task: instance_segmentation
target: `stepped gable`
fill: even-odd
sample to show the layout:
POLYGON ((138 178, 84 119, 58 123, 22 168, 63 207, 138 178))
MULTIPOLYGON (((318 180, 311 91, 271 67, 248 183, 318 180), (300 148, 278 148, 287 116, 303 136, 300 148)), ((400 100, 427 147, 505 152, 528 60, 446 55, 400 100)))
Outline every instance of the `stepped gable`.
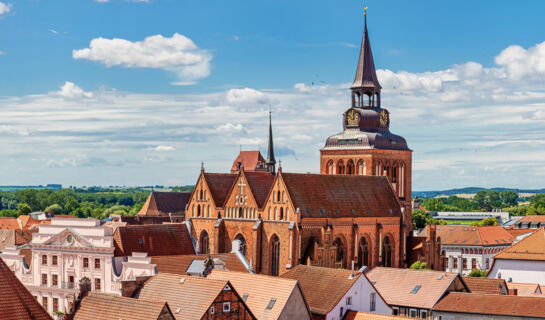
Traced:
POLYGON ((186 224, 156 224, 154 225, 131 225, 123 227, 118 227, 115 231, 113 236, 115 249, 114 256, 130 256, 134 252, 146 253, 150 256, 158 256, 188 254, 195 254, 194 248, 186 224))
POLYGON ((158 192, 152 191, 141 210, 138 213, 139 216, 169 216, 169 213, 176 215, 181 215, 185 213, 185 208, 190 198, 191 194, 190 192, 158 192))
POLYGON ((237 177, 237 174, 210 173, 204 172, 204 177, 207 184, 216 207, 223 207, 223 206, 231 188, 237 177))
POLYGON ((17 278, 13 272, 9 268, 4 261, 0 257, 0 319, 35 320, 52 320, 48 313, 46 312, 38 302, 17 278))
POLYGON ((302 217, 401 217, 402 213, 399 202, 386 177, 380 176, 358 176, 288 173, 281 172, 281 176, 287 187, 291 199, 295 207, 301 209, 302 217))

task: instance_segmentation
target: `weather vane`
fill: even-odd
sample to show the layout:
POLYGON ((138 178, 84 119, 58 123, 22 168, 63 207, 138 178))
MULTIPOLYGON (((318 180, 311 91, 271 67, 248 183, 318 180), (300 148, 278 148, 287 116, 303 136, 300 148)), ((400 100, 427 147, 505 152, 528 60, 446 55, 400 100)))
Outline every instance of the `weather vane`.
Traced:
POLYGON ((368 6, 364 6, 364 16, 368 15, 367 14, 367 12, 366 12, 368 8, 368 6))

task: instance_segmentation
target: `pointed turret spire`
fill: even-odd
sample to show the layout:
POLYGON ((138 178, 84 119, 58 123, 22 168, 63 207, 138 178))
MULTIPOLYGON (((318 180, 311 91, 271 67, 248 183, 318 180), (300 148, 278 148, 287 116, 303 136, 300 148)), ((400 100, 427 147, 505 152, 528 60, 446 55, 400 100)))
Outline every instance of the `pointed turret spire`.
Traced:
POLYGON ((272 174, 274 175, 275 173, 275 168, 276 162, 274 154, 273 138, 272 127, 272 115, 271 108, 270 106, 269 113, 269 134, 268 147, 267 160, 266 158, 267 164, 267 171, 272 174))
POLYGON ((354 81, 351 87, 352 93, 352 103, 353 107, 380 107, 380 93, 381 87, 379 83, 375 68, 368 32, 367 27, 367 15, 366 11, 367 7, 365 7, 364 18, 364 30, 356 73, 354 81), (363 99, 365 95, 369 99, 363 99))

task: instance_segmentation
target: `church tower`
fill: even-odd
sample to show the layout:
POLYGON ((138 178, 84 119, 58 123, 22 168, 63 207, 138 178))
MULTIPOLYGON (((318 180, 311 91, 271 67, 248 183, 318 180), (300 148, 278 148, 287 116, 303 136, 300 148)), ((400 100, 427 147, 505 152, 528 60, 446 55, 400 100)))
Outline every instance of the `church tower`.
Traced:
POLYGON ((328 138, 325 145, 320 151, 321 157, 320 170, 322 174, 366 175, 387 176, 405 211, 404 223, 408 230, 412 230, 411 207, 411 182, 412 152, 408 147, 405 139, 390 132, 390 115, 387 109, 381 107, 381 87, 376 73, 367 26, 366 13, 365 18, 363 37, 354 81, 351 87, 351 106, 343 115, 342 119, 343 131, 328 138))
POLYGON ((266 158, 267 171, 272 174, 275 175, 276 172, 275 169, 276 162, 274 154, 273 138, 272 125, 272 113, 270 109, 269 111, 269 132, 268 147, 267 160, 266 158))

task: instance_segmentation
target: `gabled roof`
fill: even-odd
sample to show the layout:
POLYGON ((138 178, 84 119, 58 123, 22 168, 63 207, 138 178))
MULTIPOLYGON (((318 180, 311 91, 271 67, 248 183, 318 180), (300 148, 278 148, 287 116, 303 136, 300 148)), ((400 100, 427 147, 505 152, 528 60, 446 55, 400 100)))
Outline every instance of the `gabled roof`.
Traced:
POLYGON ((295 290, 301 290, 296 280, 263 275, 236 272, 219 270, 214 270, 206 277, 209 279, 228 281, 232 284, 240 295, 247 295, 246 304, 258 319, 278 319, 290 298, 295 290), (271 309, 267 308, 272 299, 276 299, 271 309))
POLYGON ((268 172, 247 172, 244 169, 244 174, 247 180, 253 195, 257 203, 259 208, 262 208, 266 200, 270 190, 274 181, 274 176, 268 172))
POLYGON ((0 217, 0 229, 10 229, 12 230, 21 229, 21 227, 17 218, 11 217, 0 217))
POLYGON ((514 237, 501 226, 478 226, 456 225, 438 225, 436 228, 436 236, 441 238, 441 244, 446 245, 482 246, 486 246, 509 245, 514 241, 514 237))
POLYGON ((144 252, 151 256, 177 255, 182 254, 195 254, 194 248, 186 224, 156 224, 154 225, 131 225, 123 227, 118 227, 115 231, 113 236, 115 249, 114 256, 130 256, 134 252, 144 252))
POLYGON ((7 319, 30 320, 53 320, 48 314, 31 294, 17 278, 1 258, 0 259, 0 319, 7 319))
POLYGON ((74 320, 97 320, 110 319, 115 320, 119 319, 126 320, 146 320, 159 319, 163 313, 171 313, 167 303, 153 299, 148 300, 123 297, 117 295, 97 293, 91 292, 83 299, 79 308, 75 314, 74 320))
POLYGON ((540 297, 525 297, 510 295, 494 295, 474 293, 451 292, 432 308, 435 311, 442 311, 458 313, 472 313, 477 314, 500 315, 523 317, 538 317, 542 319, 545 315, 545 299, 540 297))
POLYGON ((321 267, 302 265, 298 265, 282 275, 281 278, 293 279, 298 281, 309 305, 311 312, 323 315, 327 314, 336 307, 339 302, 351 287, 355 285, 359 278, 363 276, 362 273, 358 273, 351 277, 352 273, 351 270, 327 268, 321 267))
POLYGON ((378 314, 374 313, 360 312, 350 310, 344 315, 346 316, 342 319, 345 320, 394 320, 409 319, 413 319, 415 318, 411 318, 402 316, 390 315, 378 314))
POLYGON ((9 245, 21 245, 26 244, 30 242, 32 238, 32 233, 29 231, 16 230, 4 229, 0 229, 0 251, 9 245))
POLYGON ((494 260, 504 259, 525 260, 538 260, 542 261, 545 260, 545 232, 544 228, 541 228, 517 243, 505 249, 499 253, 494 256, 494 260))
MULTIPOLYGON (((159 273, 167 273, 185 275, 187 270, 193 261, 199 261, 208 259, 208 255, 203 254, 199 255, 193 254, 186 254, 186 255, 152 256, 152 263, 155 264, 159 273)), ((245 272, 247 271, 238 258, 232 253, 224 253, 220 254, 211 254, 210 257, 218 260, 218 263, 223 263, 226 270, 232 271, 245 272)))
POLYGON ((291 199, 296 209, 300 208, 302 217, 351 217, 358 216, 381 217, 401 217, 401 209, 397 198, 387 178, 382 176, 359 176, 315 174, 287 173, 281 172, 281 177, 285 183, 291 199))
POLYGON ((460 278, 457 273, 426 270, 416 270, 379 267, 375 267, 366 274, 368 278, 388 304, 396 306, 406 306, 418 308, 431 309, 443 296, 454 281, 460 278))
POLYGON ((500 279, 490 278, 476 277, 472 277, 464 276, 463 279, 466 284, 471 292, 474 293, 500 294, 504 288, 507 293, 507 285, 504 279, 500 279))
POLYGON ((507 282, 507 286, 510 291, 515 289, 517 290, 517 294, 515 295, 522 296, 537 296, 535 295, 541 296, 541 293, 542 294, 540 285, 536 283, 519 283, 507 282))
POLYGON ((208 186, 216 207, 223 207, 225 201, 232 186, 236 179, 238 175, 236 174, 210 173, 204 172, 204 177, 208 186))
POLYGON ((159 273, 152 278, 145 282, 139 294, 138 299, 157 299, 167 301, 176 319, 201 319, 206 312, 218 296, 227 285, 233 289, 228 281, 214 280, 203 278, 164 273, 159 273), (181 311, 177 312, 178 308, 181 311))
POLYGON ((190 192, 157 192, 153 191, 155 192, 151 192, 143 207, 138 213, 139 216, 167 216, 171 213, 177 215, 183 214, 185 212, 185 208, 190 198, 191 194, 190 192))
POLYGON ((266 170, 265 162, 266 162, 264 158, 261 154, 259 150, 253 150, 249 151, 241 151, 237 157, 234 161, 231 169, 231 173, 236 173, 240 168, 238 163, 242 164, 244 171, 254 171, 258 169, 262 170, 266 170), (263 163, 264 167, 262 168, 258 168, 258 163, 263 163))
POLYGON ((545 224, 545 215, 526 215, 528 216, 524 216, 514 223, 513 225, 509 226, 509 229, 514 229, 515 225, 530 224, 537 224, 537 223, 541 224, 545 224))

